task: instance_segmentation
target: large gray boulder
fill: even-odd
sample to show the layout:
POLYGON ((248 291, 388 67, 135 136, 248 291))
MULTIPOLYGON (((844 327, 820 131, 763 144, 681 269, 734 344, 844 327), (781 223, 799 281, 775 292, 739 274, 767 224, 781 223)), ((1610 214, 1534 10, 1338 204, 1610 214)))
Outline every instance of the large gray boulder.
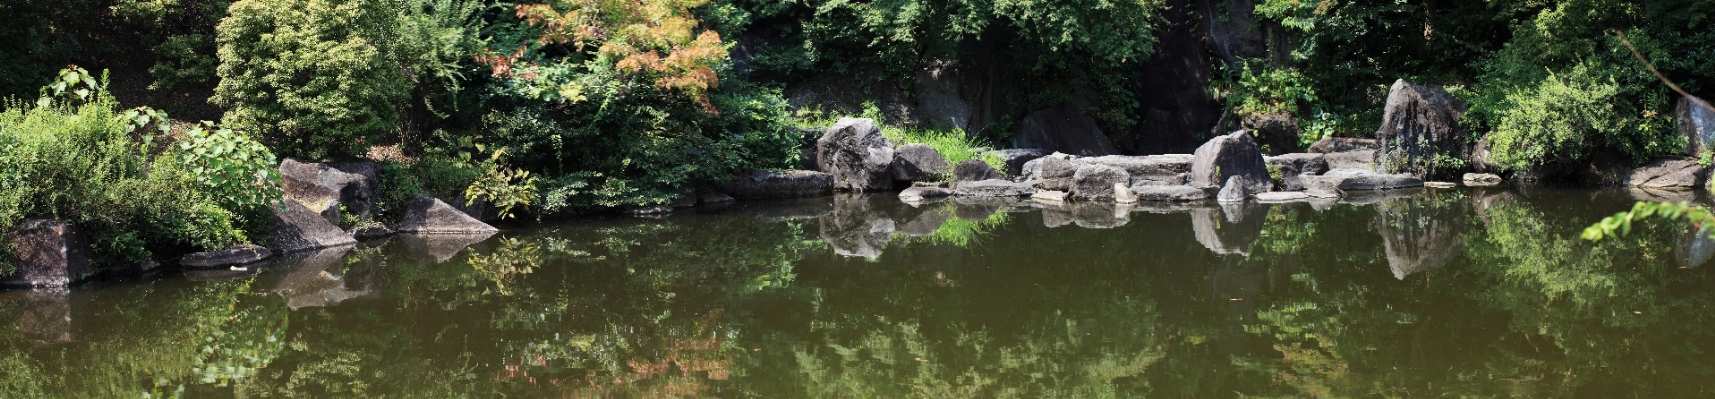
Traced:
POLYGON ((928 145, 917 143, 902 145, 896 149, 893 163, 891 167, 892 179, 899 181, 913 181, 924 180, 947 174, 951 168, 951 164, 937 151, 928 145))
POLYGON ((1676 190, 1687 190, 1701 187, 1706 180, 1708 173, 1707 169, 1700 166, 1695 160, 1683 158, 1661 158, 1631 170, 1624 182, 1626 186, 1642 188, 1676 190))
POLYGON ((1393 84, 1387 98, 1382 124, 1375 135, 1380 147, 1375 156, 1380 172, 1410 174, 1424 179, 1448 175, 1455 171, 1437 163, 1437 156, 1463 160, 1470 152, 1469 132, 1459 121, 1470 106, 1438 86, 1416 85, 1401 79, 1393 84))
POLYGON ((968 159, 960 163, 954 167, 953 176, 953 182, 957 183, 978 181, 1003 178, 994 168, 982 161, 975 159, 968 159))
POLYGON ((498 232, 497 229, 466 214, 437 199, 419 194, 413 197, 408 204, 401 221, 394 230, 403 233, 432 234, 477 234, 498 232))
POLYGON ((282 188, 287 199, 297 201, 312 211, 320 214, 331 223, 339 223, 341 207, 352 214, 362 216, 369 215, 375 208, 375 204, 380 198, 381 185, 378 175, 378 166, 372 162, 336 163, 309 163, 287 158, 278 167, 282 180, 282 188))
POLYGON ((890 171, 895 155, 893 146, 882 134, 874 121, 866 118, 842 118, 817 141, 818 170, 832 175, 835 189, 860 192, 867 191, 889 190, 894 186, 890 171))
POLYGON ((1190 177, 1190 185, 1199 188, 1210 188, 1219 187, 1233 176, 1245 176, 1246 191, 1252 193, 1270 191, 1272 185, 1264 159, 1256 143, 1245 130, 1229 134, 1215 137, 1198 148, 1195 152, 1190 177))
POLYGON ((1129 185, 1132 177, 1123 169, 1113 166, 1098 164, 1084 164, 1078 168, 1074 175, 1070 194, 1074 200, 1089 201, 1113 201, 1115 197, 1114 189, 1116 184, 1129 185))
POLYGON ((187 268, 196 269, 204 269, 228 267, 236 265, 242 265, 259 262, 274 255, 273 251, 264 247, 252 245, 241 245, 229 249, 194 253, 185 255, 179 258, 179 264, 187 268))
POLYGON ((1046 156, 1052 152, 1043 149, 1035 148, 1021 148, 1017 149, 996 150, 988 152, 1003 161, 1005 168, 1004 172, 1010 176, 1019 176, 1023 174, 1023 168, 1026 163, 1039 158, 1046 156))
POLYGON ((1014 148, 1038 148, 1051 151, 1083 156, 1115 155, 1120 152, 1112 142, 1097 126, 1095 120, 1070 107, 1056 107, 1035 111, 1025 116, 1013 131, 1014 148))
POLYGON ((1019 197, 1030 196, 1036 192, 1036 188, 1028 183, 1014 182, 1001 179, 991 179, 973 182, 964 182, 954 185, 953 194, 958 197, 1019 197))
POLYGON ((1463 175, 1462 181, 1466 186, 1477 187, 1498 187, 1505 184, 1502 178, 1495 174, 1483 173, 1468 173, 1463 175))
MULTIPOLYGON (((1295 153, 1264 158, 1271 169, 1279 170, 1279 179, 1275 179, 1275 184, 1283 190, 1288 191, 1296 191, 1304 189, 1300 179, 1300 175, 1318 175, 1327 171, 1329 167, 1324 154, 1316 153, 1295 153)), ((1272 172, 1270 178, 1274 178, 1272 172)))
POLYGON ((720 190, 735 198, 745 199, 764 198, 790 198, 823 196, 831 193, 834 186, 834 177, 830 174, 821 172, 797 170, 778 172, 759 170, 754 170, 750 172, 738 175, 720 185, 720 190))
POLYGON ((1148 180, 1168 182, 1173 182, 1191 171, 1194 160, 1194 156, 1190 154, 1168 154, 1166 155, 1136 156, 1110 156, 1077 158, 1069 162, 1082 165, 1095 164, 1113 166, 1123 169, 1135 180, 1148 180))
POLYGON ((1423 187, 1423 180, 1408 174, 1384 174, 1366 170, 1350 169, 1333 169, 1319 176, 1301 176, 1306 186, 1314 191, 1319 187, 1317 182, 1326 182, 1328 186, 1343 191, 1366 190, 1382 190, 1419 187, 1423 187))
POLYGON ((267 221, 270 228, 269 238, 263 245, 282 254, 314 249, 353 244, 357 242, 354 237, 296 200, 288 200, 277 206, 272 208, 267 221))
POLYGON ((1181 185, 1167 186, 1163 185, 1147 186, 1134 185, 1131 189, 1140 201, 1149 202, 1181 202, 1200 201, 1208 199, 1210 196, 1207 190, 1181 185))
POLYGON ((85 236, 76 228, 67 222, 50 218, 28 218, 18 225, 15 230, 6 235, 6 242, 11 245, 14 252, 11 270, 0 273, 0 286, 25 287, 64 287, 75 283, 95 273, 95 268, 89 263, 90 246, 85 236))
POLYGON ((1694 158, 1699 158, 1701 154, 1715 150, 1715 111, 1702 107, 1698 102, 1703 100, 1693 97, 1681 97, 1676 106, 1674 115, 1678 130, 1681 134, 1689 139, 1684 154, 1694 158))

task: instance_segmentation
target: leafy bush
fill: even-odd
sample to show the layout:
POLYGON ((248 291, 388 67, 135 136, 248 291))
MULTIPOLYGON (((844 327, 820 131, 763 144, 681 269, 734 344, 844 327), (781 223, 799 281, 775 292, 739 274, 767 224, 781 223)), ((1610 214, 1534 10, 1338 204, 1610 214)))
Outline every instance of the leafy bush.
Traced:
POLYGON ((401 113, 414 97, 428 101, 430 86, 458 92, 459 63, 475 40, 474 3, 461 1, 299 0, 276 1, 242 0, 233 4, 218 28, 220 82, 211 101, 231 108, 224 119, 229 128, 256 133, 267 143, 287 155, 315 159, 364 155, 371 143, 398 131, 401 113))
MULTIPOLYGON (((240 228, 242 216, 220 206, 216 199, 204 193, 195 176, 178 163, 180 155, 171 151, 152 156, 144 145, 132 136, 135 132, 138 113, 118 111, 116 101, 104 91, 92 90, 83 104, 55 100, 44 105, 9 102, 0 114, 0 200, 0 231, 11 231, 24 217, 49 216, 67 220, 83 228, 91 236, 97 260, 138 262, 150 259, 157 250, 170 253, 187 249, 217 249, 248 240, 240 228)), ((103 82, 78 88, 103 88, 103 82)))
POLYGON ((218 200, 228 209, 253 209, 279 203, 283 193, 274 155, 265 146, 229 129, 216 127, 212 122, 205 122, 200 126, 194 127, 187 131, 179 147, 182 162, 206 192, 218 200))

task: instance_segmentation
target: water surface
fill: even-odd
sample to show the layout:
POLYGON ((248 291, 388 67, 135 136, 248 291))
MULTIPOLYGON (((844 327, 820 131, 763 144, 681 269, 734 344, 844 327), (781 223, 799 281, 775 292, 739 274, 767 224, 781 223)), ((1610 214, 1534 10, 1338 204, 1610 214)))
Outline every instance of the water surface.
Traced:
POLYGON ((1709 397, 1715 394, 1715 319, 1715 279, 1706 266, 1715 244, 1682 222, 1647 222, 1624 238, 1591 243, 1575 237, 1583 227, 1646 194, 1577 190, 1409 190, 1354 197, 1338 203, 1048 206, 1020 201, 950 201, 912 205, 886 196, 747 203, 723 209, 698 209, 659 219, 600 217, 518 226, 492 237, 410 236, 280 258, 264 268, 189 273, 88 285, 65 291, 0 292, 0 391, 4 397, 1012 397, 1709 397))

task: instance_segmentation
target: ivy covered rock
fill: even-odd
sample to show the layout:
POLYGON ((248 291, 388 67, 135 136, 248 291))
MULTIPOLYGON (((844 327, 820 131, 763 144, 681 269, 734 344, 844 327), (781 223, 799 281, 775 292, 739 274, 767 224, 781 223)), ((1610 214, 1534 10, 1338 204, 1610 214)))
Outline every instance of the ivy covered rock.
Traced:
POLYGON ((1691 97, 1681 97, 1677 102, 1674 115, 1679 133, 1687 137, 1688 141, 1684 154, 1696 158, 1715 150, 1715 111, 1705 108, 1697 102, 1702 100, 1691 97))
POLYGON ((1470 106, 1438 86, 1416 85, 1401 79, 1393 83, 1388 96, 1381 126, 1375 134, 1379 148, 1375 155, 1378 171, 1386 173, 1405 173, 1424 179, 1445 175, 1462 170, 1470 151, 1470 135, 1460 121, 1470 106))

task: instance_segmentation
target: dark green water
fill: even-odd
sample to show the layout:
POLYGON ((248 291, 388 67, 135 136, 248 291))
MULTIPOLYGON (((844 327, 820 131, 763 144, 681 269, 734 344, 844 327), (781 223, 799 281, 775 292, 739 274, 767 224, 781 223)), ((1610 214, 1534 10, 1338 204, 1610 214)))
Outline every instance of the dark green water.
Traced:
POLYGON ((473 244, 471 237, 407 238, 280 259, 262 270, 198 273, 87 285, 64 292, 0 292, 0 397, 453 397, 1429 397, 1709 397, 1715 394, 1715 266, 1698 267, 1715 249, 1683 223, 1649 222, 1625 237, 1592 244, 1575 237, 1584 226, 1631 203, 1626 193, 1540 190, 1487 191, 1457 190, 1347 199, 1348 203, 1044 208, 1026 203, 940 203, 914 207, 888 197, 761 203, 648 219, 609 217, 518 227, 473 244))

